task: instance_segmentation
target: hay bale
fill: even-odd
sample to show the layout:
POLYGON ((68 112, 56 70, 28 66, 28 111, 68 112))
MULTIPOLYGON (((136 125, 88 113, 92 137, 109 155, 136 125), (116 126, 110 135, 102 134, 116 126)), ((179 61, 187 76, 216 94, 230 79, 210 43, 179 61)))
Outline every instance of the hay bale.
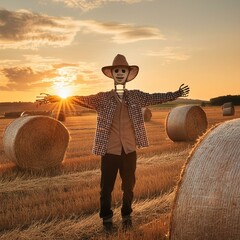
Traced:
POLYGON ((223 108, 223 116, 233 116, 235 113, 234 107, 231 107, 227 108, 223 108))
POLYGON ((240 118, 238 118, 221 124, 209 130, 200 140, 193 150, 189 157, 186 165, 181 177, 174 202, 170 225, 170 240, 193 240, 200 239, 223 240, 234 240, 239 239, 240 233, 240 154, 240 118))
POLYGON ((65 111, 60 111, 57 116, 57 118, 59 121, 63 121, 62 122, 66 120, 66 116, 64 112, 65 111))
POLYGON ((5 112, 4 115, 5 118, 16 118, 20 117, 22 112, 5 112))
POLYGON ((198 106, 188 105, 184 105, 186 106, 181 106, 173 108, 169 113, 166 119, 165 124, 166 128, 166 132, 169 138, 173 141, 192 141, 196 140, 199 136, 205 132, 208 124, 206 115, 202 108, 198 106))
POLYGON ((142 108, 142 113, 144 117, 144 121, 147 122, 149 122, 150 121, 152 117, 152 113, 150 109, 146 107, 144 108, 142 108))
POLYGON ((234 107, 233 103, 231 102, 226 102, 228 103, 224 103, 222 106, 222 108, 229 108, 234 107))
POLYGON ((66 121, 66 116, 65 112, 61 110, 62 111, 53 112, 52 116, 53 114, 53 117, 62 122, 66 121))
POLYGON ((8 158, 12 161, 16 163, 19 167, 33 169, 42 169, 59 165, 62 161, 69 142, 69 134, 67 130, 62 123, 50 117, 44 116, 25 116, 17 119, 10 123, 6 128, 4 132, 3 139, 3 144, 4 150, 8 158))
POLYGON ((234 106, 232 102, 226 102, 228 103, 224 103, 222 106, 223 116, 231 116, 235 114, 235 110, 234 106))
POLYGON ((52 111, 25 111, 21 113, 21 116, 35 116, 39 115, 50 116, 52 115, 52 111))

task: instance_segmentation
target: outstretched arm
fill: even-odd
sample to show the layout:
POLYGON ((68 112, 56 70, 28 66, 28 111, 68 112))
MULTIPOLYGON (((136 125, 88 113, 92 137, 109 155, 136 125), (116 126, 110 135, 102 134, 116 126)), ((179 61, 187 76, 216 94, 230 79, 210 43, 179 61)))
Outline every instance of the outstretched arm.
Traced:
POLYGON ((160 93, 155 93, 149 94, 151 93, 146 93, 138 91, 137 97, 142 106, 142 107, 159 104, 175 100, 180 97, 187 97, 190 90, 188 86, 189 85, 181 84, 178 90, 174 92, 160 93))
POLYGON ((40 105, 43 104, 52 103, 59 102, 63 99, 62 98, 56 95, 52 95, 45 93, 40 93, 40 96, 37 96, 36 102, 40 104, 40 105))
POLYGON ((181 85, 179 88, 180 94, 181 92, 181 97, 187 97, 189 93, 190 89, 188 85, 182 84, 181 85))
POLYGON ((80 105, 80 106, 96 110, 97 106, 99 103, 99 98, 97 93, 97 95, 83 96, 73 96, 66 98, 68 99, 63 99, 60 97, 56 95, 52 95, 45 93, 40 93, 40 96, 37 96, 37 98, 36 102, 40 104, 54 103, 64 101, 70 104, 73 104, 80 105))

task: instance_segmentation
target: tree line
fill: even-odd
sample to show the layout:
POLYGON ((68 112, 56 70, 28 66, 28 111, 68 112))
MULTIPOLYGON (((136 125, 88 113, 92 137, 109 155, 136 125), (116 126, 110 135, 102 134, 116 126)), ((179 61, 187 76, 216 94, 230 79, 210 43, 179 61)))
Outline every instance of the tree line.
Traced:
POLYGON ((234 106, 235 105, 240 105, 240 95, 227 95, 225 96, 220 96, 213 98, 210 99, 210 101, 211 105, 220 106, 227 102, 232 102, 234 106))

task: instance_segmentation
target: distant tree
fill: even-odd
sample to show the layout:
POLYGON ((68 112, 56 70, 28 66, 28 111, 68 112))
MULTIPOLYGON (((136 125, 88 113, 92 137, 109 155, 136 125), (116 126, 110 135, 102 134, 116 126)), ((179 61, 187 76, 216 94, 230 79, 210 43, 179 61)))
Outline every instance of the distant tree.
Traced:
POLYGON ((220 106, 227 102, 232 102, 234 106, 235 105, 240 105, 240 95, 227 95, 225 96, 221 96, 213 98, 210 99, 210 101, 211 105, 220 106))

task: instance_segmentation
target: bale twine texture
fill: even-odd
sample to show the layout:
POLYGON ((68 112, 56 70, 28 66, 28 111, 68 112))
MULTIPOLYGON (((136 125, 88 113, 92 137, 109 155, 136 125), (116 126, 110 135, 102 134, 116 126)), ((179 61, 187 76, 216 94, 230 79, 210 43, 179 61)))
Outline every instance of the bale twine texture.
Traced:
POLYGON ((21 168, 38 169, 43 169, 56 166, 60 164, 64 158, 65 152, 67 148, 69 141, 69 133, 65 126, 60 122, 50 117, 44 116, 24 116, 15 120, 9 124, 6 128, 4 132, 3 139, 3 144, 4 150, 8 158, 21 168))
POLYGON ((182 173, 180 182, 179 182, 173 206, 170 227, 170 240, 203 240, 207 239, 216 240, 233 240, 240 239, 240 118, 228 121, 212 128, 199 140, 189 157, 182 173))
POLYGON ((147 108, 142 108, 142 112, 144 117, 144 121, 147 122, 149 122, 150 121, 152 117, 152 113, 150 109, 146 107, 147 108))
POLYGON ((186 106, 181 106, 173 108, 168 114, 165 123, 166 128, 166 132, 169 138, 173 141, 193 141, 195 140, 206 131, 207 127, 208 124, 206 115, 202 108, 198 106, 188 105, 184 105, 186 106))

